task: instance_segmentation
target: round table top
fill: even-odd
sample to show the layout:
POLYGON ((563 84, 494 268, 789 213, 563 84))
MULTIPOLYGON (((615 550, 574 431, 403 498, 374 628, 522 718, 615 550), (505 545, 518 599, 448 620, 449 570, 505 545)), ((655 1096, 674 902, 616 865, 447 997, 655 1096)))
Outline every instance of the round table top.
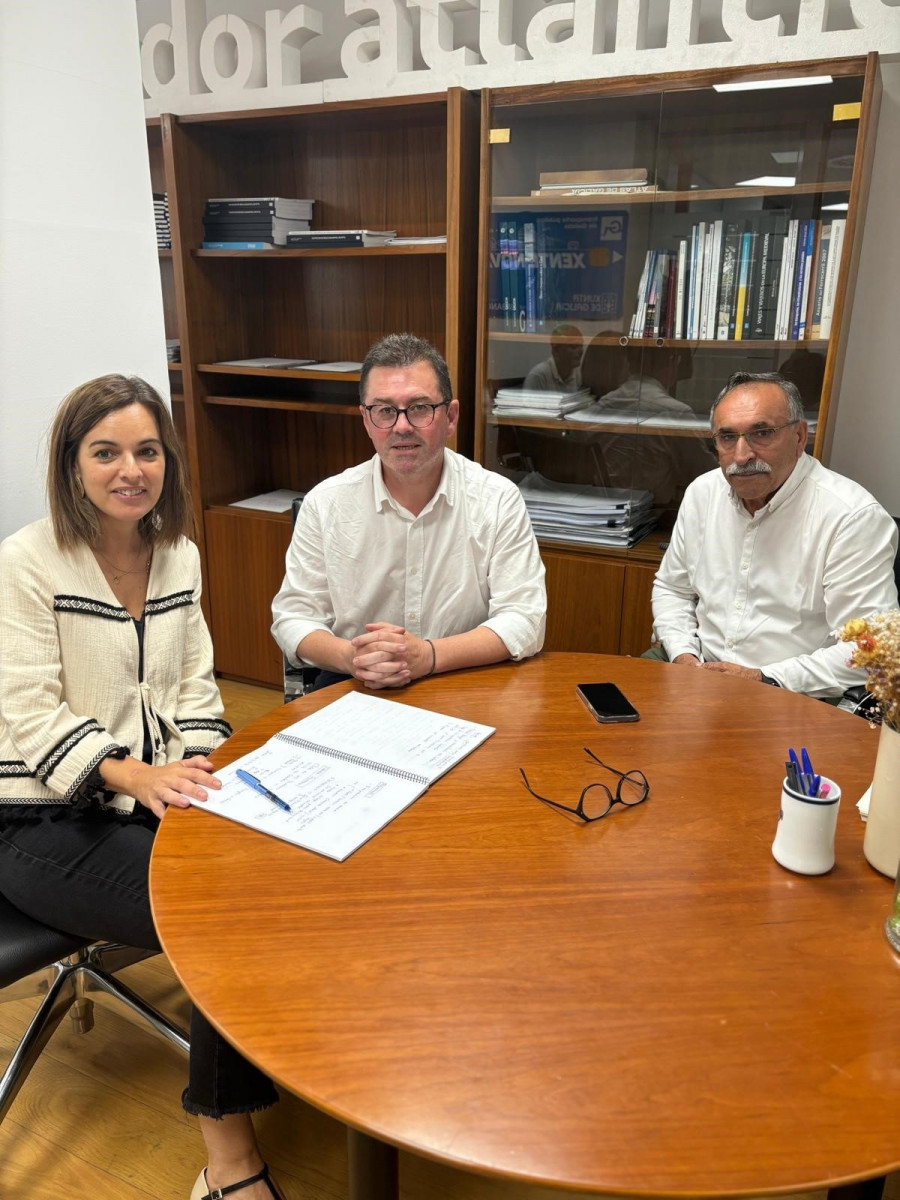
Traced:
MULTIPOLYGON (((856 717, 796 694, 686 667, 610 656, 546 654, 529 661, 434 677, 384 698, 410 704, 496 726, 496 733, 342 864, 196 810, 170 811, 159 832, 150 872, 154 913, 165 950, 194 1001, 248 1057, 308 1102, 385 1141, 465 1169, 590 1191, 699 1196, 816 1188, 883 1173, 900 1165, 900 964, 882 935, 892 884, 867 866, 855 801, 870 781, 879 735, 856 717), (842 786, 834 870, 820 878, 795 875, 776 864, 770 853, 788 745, 808 747, 817 770, 842 786), (652 785, 648 802, 585 826, 530 797, 518 772, 523 766, 535 790, 572 805, 583 785, 603 777, 584 746, 619 770, 642 769, 652 785), (598 725, 575 695, 576 682, 616 681, 642 715, 637 724, 598 725)), ((251 724, 215 753, 220 766, 351 688, 347 683, 295 702, 251 724)))

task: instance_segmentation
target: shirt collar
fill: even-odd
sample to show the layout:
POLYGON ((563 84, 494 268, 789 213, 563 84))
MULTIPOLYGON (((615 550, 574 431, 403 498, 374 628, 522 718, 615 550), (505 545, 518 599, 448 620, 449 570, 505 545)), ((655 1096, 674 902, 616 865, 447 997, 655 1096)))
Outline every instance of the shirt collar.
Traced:
MULTIPOLYGON (((431 511, 439 497, 443 496, 449 506, 453 507, 456 497, 456 486, 451 471, 450 451, 445 447, 442 472, 437 489, 420 514, 420 517, 431 511)), ((375 509, 382 512, 387 504, 398 512, 407 512, 390 493, 384 481, 381 458, 376 453, 373 457, 373 492, 375 509)))
POLYGON ((723 478, 727 488, 730 501, 735 509, 739 511, 748 520, 754 517, 759 517, 776 511, 789 500, 801 485, 812 469, 812 457, 804 452, 795 465, 791 473, 772 498, 754 514, 749 513, 725 476, 723 478))

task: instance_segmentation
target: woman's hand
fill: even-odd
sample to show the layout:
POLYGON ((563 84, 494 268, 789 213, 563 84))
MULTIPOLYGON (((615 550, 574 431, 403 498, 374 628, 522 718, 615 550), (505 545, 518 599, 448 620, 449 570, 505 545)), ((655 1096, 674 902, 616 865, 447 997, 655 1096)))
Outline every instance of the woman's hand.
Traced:
POLYGON ((110 790, 131 796, 161 819, 167 806, 186 808, 191 804, 187 797, 203 801, 207 799, 207 789, 220 789, 221 783, 212 773, 214 769, 212 763, 205 756, 197 755, 189 759, 171 762, 161 766, 152 766, 130 757, 120 760, 108 758, 102 761, 99 768, 104 781, 110 790))

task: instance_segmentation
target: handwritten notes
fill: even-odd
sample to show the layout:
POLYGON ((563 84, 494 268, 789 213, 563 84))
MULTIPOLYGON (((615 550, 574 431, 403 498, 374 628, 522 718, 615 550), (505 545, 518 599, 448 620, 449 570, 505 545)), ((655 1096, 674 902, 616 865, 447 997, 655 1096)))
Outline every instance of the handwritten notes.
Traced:
POLYGON ((196 806, 332 858, 342 861, 420 796, 429 786, 494 732, 493 728, 392 701, 352 692, 280 732, 259 748, 216 772, 224 786, 196 806), (236 777, 238 767, 249 772, 292 808, 288 814, 236 777))

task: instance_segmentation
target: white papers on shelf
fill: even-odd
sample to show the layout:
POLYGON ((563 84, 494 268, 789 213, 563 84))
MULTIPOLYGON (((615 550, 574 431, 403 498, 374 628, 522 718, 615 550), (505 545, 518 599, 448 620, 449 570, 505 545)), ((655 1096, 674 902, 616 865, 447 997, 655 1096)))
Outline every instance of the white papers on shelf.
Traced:
POLYGON ((304 493, 297 490, 283 488, 230 503, 232 507, 241 507, 270 512, 284 512, 290 510, 294 499, 303 498, 304 493))
POLYGON ((205 802, 192 801, 197 807, 332 858, 342 861, 418 798, 433 783, 495 732, 492 727, 352 691, 272 737, 262 746, 214 773, 223 783, 205 802), (251 774, 292 808, 286 812, 237 777, 238 767, 251 774))
POLYGON ((314 364, 310 364, 307 369, 313 371, 326 371, 347 373, 358 371, 362 368, 362 362, 348 361, 338 361, 334 362, 318 362, 314 364))
POLYGON ((652 528, 656 518, 652 494, 642 490, 605 488, 584 484, 564 484, 551 481, 533 471, 518 483, 536 534, 543 539, 626 547, 633 545, 652 528))
POLYGON ((521 387, 502 387, 496 394, 494 411, 496 415, 535 416, 560 417, 591 404, 595 400, 593 395, 586 387, 576 391, 565 391, 526 389, 521 387))
POLYGON ((223 360, 215 364, 219 366, 225 365, 258 368, 265 368, 286 369, 303 368, 314 363, 313 359, 295 359, 275 357, 259 357, 235 360, 223 360))
POLYGON ((393 245, 417 245, 446 244, 447 240, 447 234, 442 235, 424 236, 397 236, 390 238, 388 244, 393 245))

